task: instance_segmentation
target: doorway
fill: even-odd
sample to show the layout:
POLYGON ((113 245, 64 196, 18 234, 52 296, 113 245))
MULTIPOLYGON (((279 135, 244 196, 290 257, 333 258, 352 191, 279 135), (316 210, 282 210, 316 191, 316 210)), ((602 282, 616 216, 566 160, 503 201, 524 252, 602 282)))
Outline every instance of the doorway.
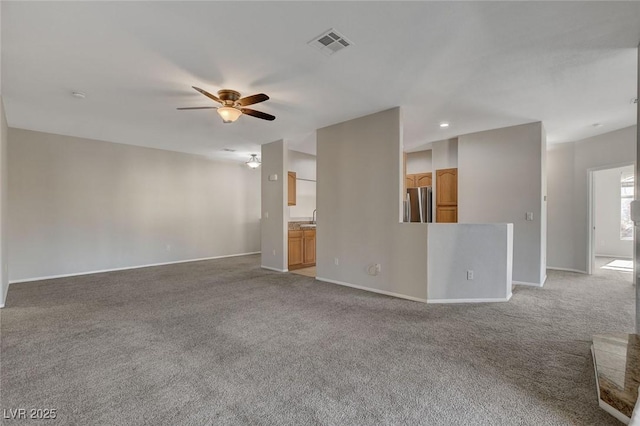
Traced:
POLYGON ((595 170, 590 172, 590 184, 591 188, 590 207, 590 273, 623 280, 633 282, 634 232, 633 222, 630 215, 630 204, 634 197, 635 165, 629 164, 624 166, 595 170))

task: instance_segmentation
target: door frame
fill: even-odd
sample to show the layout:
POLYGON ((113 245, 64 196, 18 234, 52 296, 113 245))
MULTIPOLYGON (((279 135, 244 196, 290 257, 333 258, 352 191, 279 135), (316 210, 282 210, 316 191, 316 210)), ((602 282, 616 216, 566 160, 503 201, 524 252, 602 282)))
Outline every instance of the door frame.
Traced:
MULTIPOLYGON (((634 179, 635 177, 635 161, 619 163, 596 167, 587 169, 588 189, 588 224, 587 233, 588 239, 587 268, 587 272, 589 275, 593 274, 593 266, 595 262, 595 201, 594 173, 600 171, 630 166, 634 166, 634 179)), ((635 243, 633 246, 633 257, 635 260, 635 243)))

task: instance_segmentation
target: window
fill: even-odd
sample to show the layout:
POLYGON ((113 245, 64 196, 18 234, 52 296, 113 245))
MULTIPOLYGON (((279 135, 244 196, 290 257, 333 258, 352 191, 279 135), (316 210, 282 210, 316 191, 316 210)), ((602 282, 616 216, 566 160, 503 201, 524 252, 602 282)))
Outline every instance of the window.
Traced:
POLYGON ((631 220, 630 205, 634 198, 634 173, 621 173, 621 213, 620 236, 621 240, 633 240, 633 221, 631 220))

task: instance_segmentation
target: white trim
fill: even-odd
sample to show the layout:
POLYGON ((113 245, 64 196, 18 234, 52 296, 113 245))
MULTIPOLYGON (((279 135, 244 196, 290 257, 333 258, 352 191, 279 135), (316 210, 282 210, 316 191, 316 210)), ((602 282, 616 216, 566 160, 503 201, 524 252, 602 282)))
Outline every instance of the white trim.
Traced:
POLYGON ((614 258, 617 260, 633 260, 633 257, 629 256, 623 256, 607 254, 600 254, 596 253, 595 256, 596 257, 605 257, 614 258))
POLYGON ((512 281, 512 285, 520 285, 538 287, 543 287, 544 283, 533 283, 529 282, 517 281, 513 280, 515 281, 512 281))
POLYGON ((587 272, 583 270, 574 269, 570 268, 557 267, 547 266, 547 269, 550 270, 555 270, 562 271, 579 273, 583 274, 587 274, 587 272))
POLYGON ((620 421, 625 424, 629 424, 630 418, 625 415, 608 404, 601 399, 600 393, 600 389, 597 371, 595 355, 593 343, 590 349, 591 351, 593 363, 595 379, 596 383, 596 388, 599 407, 620 421))
MULTIPOLYGON (((587 230, 588 234, 587 271, 589 275, 593 274, 595 259, 595 233, 594 229, 595 223, 595 172, 605 170, 617 169, 618 168, 630 166, 634 166, 634 175, 636 172, 635 161, 627 162, 617 163, 593 167, 587 169, 588 207, 587 214, 588 212, 588 226, 587 230)), ((633 244, 634 256, 635 258, 635 244, 633 244)))
POLYGON ((0 309, 5 307, 5 306, 4 302, 3 304, 0 304, 0 309))
POLYGON ((600 399, 598 400, 599 404, 599 407, 623 423, 627 425, 630 423, 630 418, 620 412, 602 400, 600 399))
POLYGON ((465 299, 430 299, 426 302, 429 304, 445 304, 466 303, 476 303, 499 302, 506 302, 510 300, 512 296, 511 291, 506 298, 487 298, 465 299))
POLYGON ((219 256, 184 260, 150 264, 125 267, 91 271, 76 273, 48 276, 38 277, 9 281, 9 284, 38 281, 45 280, 87 275, 126 270, 136 269, 159 266, 184 263, 194 262, 217 259, 258 254, 261 252, 255 252, 243 253, 219 256))
POLYGON ((353 288, 366 291, 377 293, 385 295, 409 300, 423 303, 427 303, 429 302, 425 299, 382 290, 375 289, 367 287, 356 285, 340 281, 324 278, 319 277, 315 277, 316 280, 339 285, 353 288))
POLYGON ((280 269, 272 267, 264 266, 266 265, 261 265, 261 268, 277 272, 288 272, 288 269, 280 269))

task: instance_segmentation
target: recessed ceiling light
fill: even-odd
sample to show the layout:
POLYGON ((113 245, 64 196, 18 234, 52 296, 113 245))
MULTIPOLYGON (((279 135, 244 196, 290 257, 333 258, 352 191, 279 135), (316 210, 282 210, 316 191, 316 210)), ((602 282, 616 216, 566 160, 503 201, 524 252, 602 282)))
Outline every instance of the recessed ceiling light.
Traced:
POLYGON ((225 148, 224 147, 223 151, 229 152, 233 152, 237 151, 235 149, 225 148))
POLYGON ((446 128, 449 127, 449 123, 445 122, 443 122, 438 125, 442 128, 446 128))
POLYGON ((601 123, 595 123, 591 125, 595 128, 603 127, 602 126, 604 125, 601 123))
POLYGON ((82 92, 78 92, 74 91, 73 93, 72 91, 72 96, 73 96, 79 99, 83 99, 87 96, 82 92))

